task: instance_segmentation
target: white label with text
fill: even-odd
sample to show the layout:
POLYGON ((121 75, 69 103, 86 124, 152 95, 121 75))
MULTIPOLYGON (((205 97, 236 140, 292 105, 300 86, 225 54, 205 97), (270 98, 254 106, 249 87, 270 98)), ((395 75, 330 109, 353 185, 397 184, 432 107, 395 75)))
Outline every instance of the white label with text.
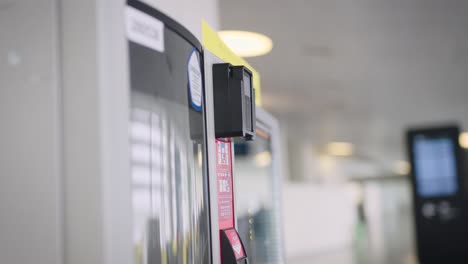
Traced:
POLYGON ((160 21, 149 15, 132 7, 127 6, 125 11, 126 13, 126 33, 129 40, 136 43, 160 52, 164 52, 165 48, 164 43, 164 24, 160 21))

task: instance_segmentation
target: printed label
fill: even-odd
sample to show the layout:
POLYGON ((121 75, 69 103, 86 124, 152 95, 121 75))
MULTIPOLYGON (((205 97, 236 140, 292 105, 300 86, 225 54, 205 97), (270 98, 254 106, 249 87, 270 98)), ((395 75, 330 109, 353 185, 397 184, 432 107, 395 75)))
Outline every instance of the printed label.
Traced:
POLYGON ((218 205, 219 230, 221 230, 235 227, 234 226, 234 219, 233 194, 232 167, 231 146, 231 142, 227 142, 220 140, 216 140, 217 158, 216 168, 217 176, 218 205))
POLYGON ((187 68, 188 74, 188 85, 189 87, 191 104, 194 109, 201 111, 202 107, 202 77, 200 61, 196 49, 193 49, 189 57, 187 68))
POLYGON ((126 33, 129 40, 136 43, 160 52, 164 52, 165 48, 164 43, 164 24, 157 19, 147 14, 132 7, 127 6, 125 11, 126 19, 126 33))

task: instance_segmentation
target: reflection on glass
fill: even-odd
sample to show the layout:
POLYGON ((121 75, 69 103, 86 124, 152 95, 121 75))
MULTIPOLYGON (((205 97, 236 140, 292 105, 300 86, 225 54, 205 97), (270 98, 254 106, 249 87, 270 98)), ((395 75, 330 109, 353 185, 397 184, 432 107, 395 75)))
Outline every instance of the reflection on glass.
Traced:
POLYGON ((188 94, 187 61, 190 55, 200 56, 191 44, 165 26, 165 52, 162 53, 129 41, 129 51, 131 90, 131 112, 129 129, 131 144, 131 169, 133 208, 133 228, 134 264, 210 264, 210 249, 206 165, 205 156, 203 112, 193 108, 188 94))
POLYGON ((272 165, 271 143, 268 134, 264 133, 258 133, 255 141, 235 143, 235 186, 236 212, 238 228, 239 233, 244 243, 249 259, 249 263, 256 264, 271 264, 282 263, 280 258, 279 223, 279 194, 275 192, 274 184, 279 179, 275 177, 272 165))
MULTIPOLYGON (((203 192, 203 147, 201 143, 192 141, 188 132, 188 122, 186 129, 178 128, 179 124, 170 120, 170 116, 176 114, 177 110, 168 115, 164 110, 156 111, 144 110, 140 108, 134 108, 132 112, 131 127, 131 156, 132 160, 131 173, 133 189, 133 221, 134 225, 133 240, 135 247, 135 264, 152 263, 207 263, 207 251, 208 244, 207 237, 200 233, 206 227, 206 210, 203 192)), ((134 95, 133 99, 137 100, 138 96, 134 95)))

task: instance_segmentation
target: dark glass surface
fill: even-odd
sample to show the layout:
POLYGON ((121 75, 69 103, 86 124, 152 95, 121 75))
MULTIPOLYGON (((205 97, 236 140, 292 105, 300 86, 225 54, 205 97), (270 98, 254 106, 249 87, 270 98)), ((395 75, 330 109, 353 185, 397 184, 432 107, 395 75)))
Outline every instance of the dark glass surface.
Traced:
POLYGON ((190 55, 194 52, 201 62, 200 54, 192 45, 167 26, 164 30, 165 52, 159 52, 129 41, 129 53, 131 88, 131 155, 133 194, 133 242, 135 254, 135 264, 158 263, 167 264, 210 263, 210 241, 209 237, 207 184, 204 135, 204 121, 203 112, 195 110, 191 105, 189 94, 187 64, 190 55))
POLYGON ((239 234, 244 244, 249 259, 249 263, 254 264, 270 264, 281 263, 279 233, 281 228, 278 219, 279 210, 280 206, 276 198, 279 194, 274 191, 274 181, 277 180, 274 175, 272 163, 272 151, 270 138, 263 137, 257 134, 255 141, 242 142, 236 143, 235 150, 235 186, 236 214, 239 234))

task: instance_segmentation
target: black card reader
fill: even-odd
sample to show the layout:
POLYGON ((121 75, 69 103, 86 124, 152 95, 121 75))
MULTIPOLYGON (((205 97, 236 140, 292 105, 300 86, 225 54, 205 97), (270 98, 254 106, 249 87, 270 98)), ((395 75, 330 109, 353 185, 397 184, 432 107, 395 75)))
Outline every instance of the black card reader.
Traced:
POLYGON ((256 118, 255 113, 255 92, 252 85, 252 72, 243 66, 234 66, 228 63, 213 64, 213 76, 215 119, 215 132, 216 138, 226 138, 230 137, 237 138, 241 137, 247 140, 253 140, 255 137, 256 118))

